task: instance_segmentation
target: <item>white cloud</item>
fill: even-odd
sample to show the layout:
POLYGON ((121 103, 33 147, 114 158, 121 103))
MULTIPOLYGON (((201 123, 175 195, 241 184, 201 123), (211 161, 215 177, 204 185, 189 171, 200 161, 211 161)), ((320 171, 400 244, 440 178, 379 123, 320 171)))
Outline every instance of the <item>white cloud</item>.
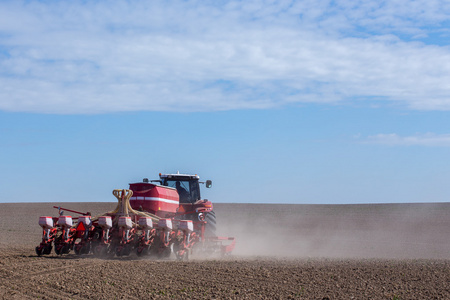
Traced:
POLYGON ((307 1, 248 1, 238 2, 226 1, 220 4, 193 1, 143 2, 116 1, 107 3, 100 2, 0 2, 0 110, 57 113, 94 113, 143 110, 176 111, 201 111, 252 108, 267 108, 302 102, 323 103, 382 100, 421 110, 450 110, 450 47, 413 42, 414 37, 443 32, 442 25, 449 21, 450 6, 440 1, 333 1, 307 1))
POLYGON ((394 134, 379 134, 372 136, 370 136, 363 142, 368 143, 377 144, 381 144, 393 146, 422 146, 445 147, 450 147, 450 134, 433 134, 435 133, 418 134, 411 136, 401 136, 394 134))

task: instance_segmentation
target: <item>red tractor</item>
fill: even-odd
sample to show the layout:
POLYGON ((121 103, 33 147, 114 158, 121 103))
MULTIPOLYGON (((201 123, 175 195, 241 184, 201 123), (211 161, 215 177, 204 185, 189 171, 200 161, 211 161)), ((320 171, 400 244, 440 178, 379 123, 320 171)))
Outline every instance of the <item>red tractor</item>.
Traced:
POLYGON ((37 255, 50 254, 53 246, 58 255, 67 254, 73 249, 76 255, 94 253, 95 255, 120 256, 128 255, 133 251, 138 255, 153 255, 159 257, 169 257, 173 252, 178 259, 187 259, 190 254, 195 252, 207 254, 218 253, 223 255, 230 254, 236 244, 234 238, 216 236, 216 219, 212 203, 208 200, 200 198, 200 184, 205 184, 207 188, 211 187, 212 181, 200 182, 198 175, 178 174, 160 174, 160 179, 150 181, 144 177, 143 182, 131 183, 128 190, 114 190, 113 192, 119 203, 115 210, 93 218, 89 213, 84 213, 57 207, 60 213, 60 217, 40 217, 39 224, 43 229, 42 243, 36 247, 37 255), (76 218, 62 215, 65 211, 81 214, 76 218), (74 218, 78 222, 73 225, 74 218))

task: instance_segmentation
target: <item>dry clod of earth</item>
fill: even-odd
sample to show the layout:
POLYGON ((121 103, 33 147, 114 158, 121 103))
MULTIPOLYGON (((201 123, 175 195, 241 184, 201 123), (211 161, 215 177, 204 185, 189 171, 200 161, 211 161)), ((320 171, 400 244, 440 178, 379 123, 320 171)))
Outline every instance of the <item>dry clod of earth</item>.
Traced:
MULTIPOLYGON (((40 241, 41 232, 37 222, 39 215, 55 215, 52 204, 0 204, 0 299, 7 299, 372 299, 450 299, 450 204, 370 205, 269 205, 217 204, 215 209, 221 234, 237 236, 238 242, 235 253, 227 258, 197 258, 187 261, 141 259, 133 255, 126 258, 101 259, 90 256, 78 256, 71 254, 61 257, 54 255, 36 257, 34 248, 40 241)), ((107 211, 113 203, 69 203, 68 208, 97 212, 107 211)))

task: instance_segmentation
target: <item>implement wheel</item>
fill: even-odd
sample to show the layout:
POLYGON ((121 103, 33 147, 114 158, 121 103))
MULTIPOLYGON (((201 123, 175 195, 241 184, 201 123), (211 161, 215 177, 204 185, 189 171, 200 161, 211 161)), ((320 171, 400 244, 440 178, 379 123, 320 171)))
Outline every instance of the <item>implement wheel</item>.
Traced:
POLYGON ((148 255, 149 251, 149 247, 145 247, 141 248, 137 248, 136 252, 137 256, 144 256, 148 255))
POLYGON ((81 245, 75 245, 74 247, 74 251, 76 255, 80 255, 82 253, 82 249, 81 245))
POLYGON ((66 244, 66 245, 63 246, 61 250, 61 254, 68 254, 70 251, 70 246, 66 244))
POLYGON ((48 255, 51 253, 52 249, 52 245, 50 244, 45 246, 44 246, 43 250, 43 254, 48 255))
POLYGON ((91 249, 91 244, 89 243, 85 245, 81 250, 81 254, 89 254, 91 249))
POLYGON ((35 249, 37 255, 40 256, 42 255, 43 251, 43 246, 42 248, 39 246, 38 245, 35 249))

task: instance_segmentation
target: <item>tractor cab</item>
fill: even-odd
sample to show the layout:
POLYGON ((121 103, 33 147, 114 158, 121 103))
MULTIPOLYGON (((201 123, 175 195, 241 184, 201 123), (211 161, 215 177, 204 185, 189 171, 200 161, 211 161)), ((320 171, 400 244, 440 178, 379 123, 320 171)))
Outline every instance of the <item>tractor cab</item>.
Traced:
MULTIPOLYGON (((179 195, 180 204, 193 204, 201 199, 199 183, 204 183, 199 181, 199 175, 194 175, 182 174, 176 173, 178 174, 160 174, 160 179, 163 186, 171 187, 176 189, 179 195)), ((212 184, 210 180, 206 180, 206 187, 210 188, 212 184)))

